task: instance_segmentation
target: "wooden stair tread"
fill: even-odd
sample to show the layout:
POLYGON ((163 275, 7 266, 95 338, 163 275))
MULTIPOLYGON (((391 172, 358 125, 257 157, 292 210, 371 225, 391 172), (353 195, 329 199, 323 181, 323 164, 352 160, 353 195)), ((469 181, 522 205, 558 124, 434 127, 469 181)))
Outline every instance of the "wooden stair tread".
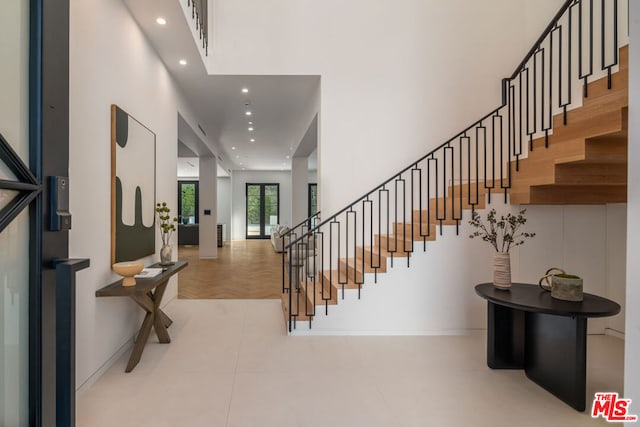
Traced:
POLYGON ((309 299, 310 303, 316 306, 327 304, 334 305, 338 303, 338 289, 335 284, 331 285, 329 282, 325 282, 318 280, 314 282, 312 281, 308 281, 302 284, 301 287, 309 299), (315 293, 315 299, 313 297, 315 293))
POLYGON ((358 289, 362 287, 362 284, 356 283, 353 279, 353 275, 354 274, 350 273, 347 281, 346 273, 340 270, 340 277, 338 270, 330 270, 323 273, 322 278, 325 282, 328 285, 336 287, 338 290, 345 289, 358 289))
POLYGON ((628 47, 620 49, 619 70, 611 75, 611 89, 606 77, 588 83, 588 97, 583 98, 582 106, 567 111, 565 126, 563 114, 553 115, 553 131, 545 142, 545 137, 534 139, 533 149, 517 162, 511 162, 511 188, 509 192, 511 203, 540 204, 616 203, 626 201, 628 128, 628 47))
POLYGON ((596 117, 588 117, 570 122, 567 126, 561 125, 554 127, 553 131, 554 139, 562 139, 585 138, 596 137, 622 131, 624 125, 624 121, 621 109, 615 110, 600 114, 596 117))
POLYGON ((556 165, 555 178, 555 185, 565 185, 582 186, 587 185, 592 186, 615 185, 622 185, 626 186, 627 180, 627 169, 626 164, 614 166, 606 163, 603 164, 574 162, 569 164, 556 165))
POLYGON ((627 185, 585 185, 581 186, 567 185, 553 185, 551 186, 539 186, 531 188, 529 200, 528 204, 591 204, 614 203, 626 203, 627 185))
POLYGON ((408 257, 413 251, 413 243, 409 235, 406 239, 401 236, 390 234, 389 236, 385 235, 378 235, 374 235, 375 241, 374 247, 379 251, 389 256, 393 255, 395 257, 408 257))
POLYGON ((394 223, 394 234, 402 238, 419 242, 424 240, 431 241, 436 240, 436 224, 434 223, 421 225, 419 221, 412 223, 394 223))
POLYGON ((380 272, 386 271, 386 256, 381 256, 381 262, 378 267, 377 258, 370 264, 370 257, 365 256, 363 260, 361 248, 356 249, 356 255, 354 259, 353 255, 348 258, 340 258, 339 263, 339 269, 342 275, 346 275, 346 265, 351 270, 348 275, 352 276, 354 268, 359 274, 356 278, 360 281, 362 273, 372 273, 377 271, 380 272))
MULTIPOLYGON (((308 300, 304 291, 301 291, 298 299, 298 294, 294 289, 294 293, 292 295, 293 312, 296 314, 294 318, 298 321, 306 321, 311 320, 313 316, 307 316, 305 309, 305 298, 308 302, 308 300)), ((285 318, 285 322, 288 322, 289 318, 289 293, 283 293, 281 296, 281 300, 283 312, 285 318)))

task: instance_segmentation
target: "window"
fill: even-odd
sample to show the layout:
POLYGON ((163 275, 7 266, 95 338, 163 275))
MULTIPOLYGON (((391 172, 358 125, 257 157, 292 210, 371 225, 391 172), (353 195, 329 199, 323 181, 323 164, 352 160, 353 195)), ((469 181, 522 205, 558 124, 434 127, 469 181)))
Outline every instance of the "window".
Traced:
POLYGON ((308 216, 310 217, 318 212, 317 203, 317 183, 309 183, 308 186, 308 216))
POLYGON ((199 209, 198 197, 199 185, 198 181, 178 181, 178 211, 179 219, 182 224, 197 224, 199 221, 199 209))

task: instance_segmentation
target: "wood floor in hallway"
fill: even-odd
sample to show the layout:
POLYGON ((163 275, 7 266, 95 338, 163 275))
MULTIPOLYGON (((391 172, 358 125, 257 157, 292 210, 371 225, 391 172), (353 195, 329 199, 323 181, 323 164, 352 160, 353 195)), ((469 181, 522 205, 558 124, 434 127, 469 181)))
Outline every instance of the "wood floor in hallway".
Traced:
POLYGON ((281 276, 282 260, 281 255, 275 252, 270 240, 246 240, 226 242, 224 247, 218 249, 218 259, 200 259, 198 255, 198 247, 181 246, 178 250, 178 260, 189 262, 189 267, 180 273, 178 288, 178 298, 183 299, 279 299, 281 294, 281 276))

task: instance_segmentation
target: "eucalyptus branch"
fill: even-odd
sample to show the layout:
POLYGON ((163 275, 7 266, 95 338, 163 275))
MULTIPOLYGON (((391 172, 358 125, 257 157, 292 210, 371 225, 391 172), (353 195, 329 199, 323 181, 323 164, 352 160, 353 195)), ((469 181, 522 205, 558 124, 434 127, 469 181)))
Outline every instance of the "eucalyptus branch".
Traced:
POLYGON ((521 210, 516 216, 510 213, 497 219, 495 209, 491 209, 488 213, 486 219, 486 224, 481 218, 479 213, 474 211, 469 224, 477 229, 469 237, 471 238, 479 237, 491 244, 497 252, 507 252, 513 247, 518 246, 523 244, 527 238, 535 237, 535 233, 524 232, 520 232, 520 229, 527 221, 525 217, 526 210, 521 210))
POLYGON ((155 210, 158 218, 158 223, 162 239, 163 245, 168 245, 170 241, 172 234, 176 231, 176 227, 174 223, 178 223, 178 218, 176 217, 171 218, 170 213, 170 209, 165 201, 161 203, 157 203, 155 210))

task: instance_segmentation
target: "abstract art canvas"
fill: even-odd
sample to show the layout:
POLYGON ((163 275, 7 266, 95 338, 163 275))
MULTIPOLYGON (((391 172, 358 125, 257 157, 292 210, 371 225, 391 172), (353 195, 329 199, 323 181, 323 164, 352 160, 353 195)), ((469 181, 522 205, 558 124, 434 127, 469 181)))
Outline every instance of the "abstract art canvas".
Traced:
POLYGON ((155 253, 155 134, 149 129, 116 105, 111 105, 111 259, 112 263, 135 260, 155 253))

